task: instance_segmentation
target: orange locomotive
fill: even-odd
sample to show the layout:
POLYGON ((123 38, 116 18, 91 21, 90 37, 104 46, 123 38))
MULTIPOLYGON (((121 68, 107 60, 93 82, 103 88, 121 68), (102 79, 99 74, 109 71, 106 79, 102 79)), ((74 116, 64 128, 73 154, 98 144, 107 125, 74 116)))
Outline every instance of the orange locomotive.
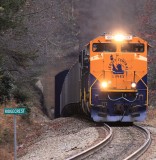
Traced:
POLYGON ((148 43, 144 40, 138 37, 130 35, 119 35, 105 34, 98 37, 91 41, 79 55, 79 60, 70 70, 62 72, 56 76, 56 104, 55 113, 56 117, 62 115, 67 116, 73 114, 73 113, 82 111, 86 114, 90 116, 94 121, 99 122, 103 122, 120 121, 125 122, 142 121, 145 119, 148 102, 147 70, 147 61, 148 43), (58 82, 62 79, 61 83, 58 82))

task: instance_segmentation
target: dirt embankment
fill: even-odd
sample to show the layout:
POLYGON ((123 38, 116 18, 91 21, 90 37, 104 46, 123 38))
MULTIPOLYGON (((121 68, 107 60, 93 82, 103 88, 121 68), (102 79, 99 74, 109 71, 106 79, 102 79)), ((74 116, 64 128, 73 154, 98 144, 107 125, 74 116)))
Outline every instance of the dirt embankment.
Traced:
MULTIPOLYGON (((45 124, 49 122, 50 121, 39 109, 39 108, 34 106, 31 110, 31 114, 29 115, 23 115, 25 116, 18 115, 16 116, 17 122, 16 126, 17 132, 17 148, 18 150, 29 145, 43 133, 45 129, 43 124, 45 124), (26 141, 27 143, 24 142, 26 141)), ((10 102, 5 105, 0 105, 0 160, 13 160, 14 152, 14 126, 13 122, 14 118, 13 115, 8 115, 4 114, 4 108, 8 108, 17 107, 17 104, 13 102, 10 102)))

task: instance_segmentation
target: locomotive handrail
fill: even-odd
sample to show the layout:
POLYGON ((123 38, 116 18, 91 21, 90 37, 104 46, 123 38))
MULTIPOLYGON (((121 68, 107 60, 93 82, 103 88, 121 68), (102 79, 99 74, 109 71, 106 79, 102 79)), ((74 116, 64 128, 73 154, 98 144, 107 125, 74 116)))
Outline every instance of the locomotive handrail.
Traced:
POLYGON ((140 79, 142 81, 146 88, 148 88, 147 84, 145 83, 141 77, 137 74, 136 74, 140 79))
POLYGON ((89 89, 90 94, 89 92, 90 96, 89 95, 90 99, 89 97, 90 104, 91 106, 91 89, 94 84, 95 84, 99 77, 101 77, 103 73, 102 73, 100 74, 99 75, 97 79, 96 77, 96 79, 92 84, 89 89))
POLYGON ((148 105, 148 100, 149 102, 148 97, 148 86, 147 85, 143 80, 138 74, 136 74, 141 80, 147 89, 147 93, 146 91, 147 95, 146 93, 147 97, 147 104, 145 105, 148 105))

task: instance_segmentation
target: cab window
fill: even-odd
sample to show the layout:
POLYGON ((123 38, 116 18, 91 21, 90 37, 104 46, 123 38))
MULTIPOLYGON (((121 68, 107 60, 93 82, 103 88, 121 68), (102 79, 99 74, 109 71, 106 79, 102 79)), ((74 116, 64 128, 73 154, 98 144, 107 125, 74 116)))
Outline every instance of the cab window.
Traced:
POLYGON ((138 43, 125 43, 121 45, 121 52, 144 52, 144 44, 138 43))
POLYGON ((93 43, 93 44, 92 48, 93 52, 116 52, 116 48, 117 48, 115 44, 111 43, 93 43))

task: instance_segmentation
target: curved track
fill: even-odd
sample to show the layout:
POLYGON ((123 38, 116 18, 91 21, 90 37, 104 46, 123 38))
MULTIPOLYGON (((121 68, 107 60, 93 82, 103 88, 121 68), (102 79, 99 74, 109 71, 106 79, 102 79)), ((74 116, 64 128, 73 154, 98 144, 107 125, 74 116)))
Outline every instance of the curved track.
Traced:
POLYGON ((106 137, 102 141, 95 145, 87 149, 82 152, 75 155, 65 160, 78 160, 83 159, 87 157, 100 149, 105 146, 111 141, 113 133, 112 130, 108 125, 104 124, 104 125, 103 129, 106 130, 108 131, 106 132, 108 132, 106 137))
POLYGON ((113 132, 111 128, 108 125, 104 124, 106 125, 102 128, 106 130, 107 130, 108 134, 106 138, 101 141, 101 142, 82 152, 67 159, 65 160, 69 160, 92 159, 111 159, 134 160, 139 158, 148 148, 151 142, 151 139, 150 132, 142 127, 137 125, 134 125, 131 127, 126 128, 122 127, 115 127, 114 130, 114 137, 112 141, 113 132), (124 149, 122 151, 114 154, 113 150, 112 152, 110 148, 114 148, 116 150, 120 150, 121 145, 124 149), (131 143, 128 139, 129 142, 128 143, 124 141, 124 136, 127 137, 129 133, 131 140, 132 138, 131 143), (116 135, 117 134, 120 132, 123 132, 125 129, 125 132, 122 136, 122 134, 118 137, 123 137, 120 139, 121 138, 118 139, 116 135), (139 139, 141 142, 137 145, 136 139, 139 139), (112 158, 108 158, 109 156, 107 158, 106 154, 111 154, 110 157, 112 158), (143 137, 140 139, 138 135, 139 134, 143 137), (111 142, 108 146, 107 144, 111 141, 111 142), (141 139, 143 140, 143 145, 142 143, 141 139), (107 152, 110 150, 111 153, 107 152), (117 143, 114 141, 118 141, 117 143), (119 148, 119 149, 117 148, 118 146, 119 148), (135 139, 134 137, 135 135, 135 139))
POLYGON ((135 127, 141 131, 145 136, 146 137, 146 141, 144 143, 141 147, 126 158, 123 160, 133 160, 137 159, 147 150, 151 143, 151 139, 150 132, 146 129, 140 126, 136 125, 133 126, 135 127))

